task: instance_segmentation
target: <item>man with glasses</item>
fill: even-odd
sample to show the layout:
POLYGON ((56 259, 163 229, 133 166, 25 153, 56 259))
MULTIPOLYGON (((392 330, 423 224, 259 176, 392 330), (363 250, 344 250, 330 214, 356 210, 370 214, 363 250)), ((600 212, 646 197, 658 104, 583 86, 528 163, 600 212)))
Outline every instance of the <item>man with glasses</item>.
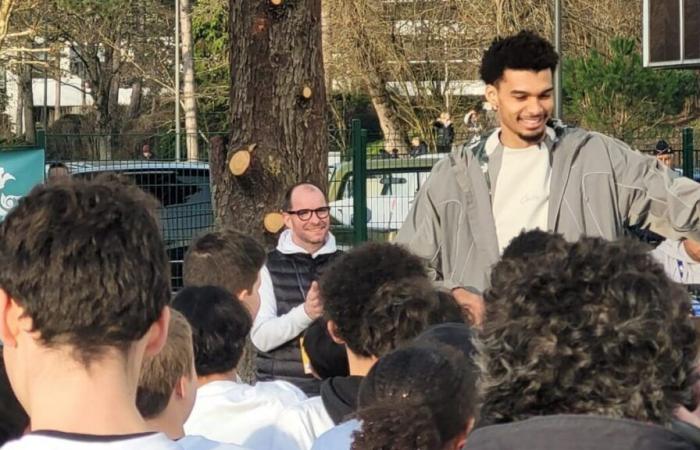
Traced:
POLYGON ((279 379, 292 382, 309 395, 318 395, 319 384, 304 367, 301 355, 300 338, 311 322, 323 314, 323 305, 320 298, 317 281, 323 268, 342 253, 336 247, 334 236, 329 231, 330 223, 328 202, 321 189, 313 184, 305 182, 293 186, 285 193, 283 209, 285 229, 279 238, 277 248, 268 254, 267 262, 261 273, 260 297, 261 301, 260 311, 254 322, 250 337, 257 350, 257 374, 260 381, 279 379))

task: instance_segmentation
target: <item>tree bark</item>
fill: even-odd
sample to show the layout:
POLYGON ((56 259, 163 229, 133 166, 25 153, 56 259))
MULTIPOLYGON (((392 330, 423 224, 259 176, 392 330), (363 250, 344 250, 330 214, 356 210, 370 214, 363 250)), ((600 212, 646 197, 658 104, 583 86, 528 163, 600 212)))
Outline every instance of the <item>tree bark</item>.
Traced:
POLYGON ((55 84, 55 93, 54 112, 53 119, 54 123, 61 118, 61 80, 62 76, 61 67, 61 54, 59 51, 56 56, 56 64, 55 71, 56 69, 55 84))
POLYGON ((226 151, 211 151, 210 159, 216 222, 219 226, 231 226, 263 240, 263 218, 266 213, 279 210, 286 188, 300 181, 311 181, 325 188, 327 181, 327 131, 325 111, 326 103, 321 37, 321 0, 283 1, 280 6, 274 6, 270 1, 248 0, 230 0, 231 128, 230 143, 226 151), (228 170, 227 161, 232 152, 256 144, 253 154, 253 165, 246 174, 235 178, 228 170), (311 88, 311 96, 307 99, 302 96, 303 87, 311 88))
POLYGON ((142 79, 138 78, 132 82, 131 87, 132 90, 131 93, 128 114, 128 119, 136 119, 139 115, 141 107, 142 97, 142 91, 143 83, 142 79))
MULTIPOLYGON (((326 101, 321 38, 321 0, 284 0, 277 6, 268 0, 230 0, 230 45, 231 89, 230 93, 231 127, 229 147, 215 144, 210 152, 210 168, 216 224, 246 232, 261 241, 271 243, 272 238, 263 232, 263 219, 266 212, 279 211, 285 190, 294 183, 310 180, 325 189, 327 182, 327 150, 326 101), (245 174, 235 178, 228 169, 228 160, 234 151, 254 145, 252 164, 245 174), (305 87, 310 89, 308 98, 301 94, 305 87)), ((254 378, 252 351, 250 345, 239 367, 240 376, 249 381, 254 378)))
POLYGON ((183 72, 184 72, 183 97, 185 120, 187 159, 191 161, 195 161, 199 159, 198 142, 197 110, 194 65, 193 41, 191 15, 192 17, 192 4, 190 0, 180 0, 180 10, 181 49, 183 72))
POLYGON ((19 71, 20 90, 21 100, 22 98, 24 131, 25 141, 32 144, 36 144, 36 119, 34 113, 33 91, 32 84, 32 79, 31 75, 32 69, 31 65, 23 63, 19 71))

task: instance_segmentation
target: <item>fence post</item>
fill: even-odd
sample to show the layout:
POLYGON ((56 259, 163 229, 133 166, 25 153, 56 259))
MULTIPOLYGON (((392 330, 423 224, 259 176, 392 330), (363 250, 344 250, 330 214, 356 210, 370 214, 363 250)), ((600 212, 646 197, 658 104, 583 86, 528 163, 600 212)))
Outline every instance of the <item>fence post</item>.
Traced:
POLYGON ((46 146, 47 148, 47 134, 45 129, 41 128, 37 128, 35 135, 35 147, 40 149, 42 145, 45 152, 47 151, 46 146))
POLYGON ((352 222, 353 228, 353 243, 357 245, 367 240, 367 209, 366 186, 366 158, 367 160, 366 147, 367 135, 366 130, 362 130, 360 120, 355 118, 352 122, 351 136, 353 155, 353 218, 352 222))
POLYGON ((682 169, 683 171, 683 175, 692 179, 694 175, 694 143, 693 128, 684 128, 682 131, 682 143, 683 165, 682 169))

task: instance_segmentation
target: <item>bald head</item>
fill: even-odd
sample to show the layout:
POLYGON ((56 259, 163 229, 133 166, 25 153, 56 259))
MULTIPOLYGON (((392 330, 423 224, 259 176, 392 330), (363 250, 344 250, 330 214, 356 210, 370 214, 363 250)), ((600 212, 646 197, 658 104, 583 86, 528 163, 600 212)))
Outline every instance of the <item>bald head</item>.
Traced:
POLYGON ((295 204, 299 202, 300 198, 309 196, 316 197, 321 196, 324 203, 328 203, 325 194, 321 188, 314 184, 309 182, 301 182, 292 186, 286 191, 284 199, 283 211, 296 210, 295 204))

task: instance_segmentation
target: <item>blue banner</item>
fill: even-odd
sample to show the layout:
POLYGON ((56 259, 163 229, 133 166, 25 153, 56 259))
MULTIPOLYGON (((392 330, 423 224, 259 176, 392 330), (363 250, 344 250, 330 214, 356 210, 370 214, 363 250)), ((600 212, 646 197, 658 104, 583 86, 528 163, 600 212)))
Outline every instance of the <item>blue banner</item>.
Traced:
POLYGON ((14 150, 0 151, 0 221, 2 221, 11 209, 16 206, 20 198, 28 193, 36 185, 44 182, 44 177, 45 157, 43 149, 33 149, 29 150, 14 150))

